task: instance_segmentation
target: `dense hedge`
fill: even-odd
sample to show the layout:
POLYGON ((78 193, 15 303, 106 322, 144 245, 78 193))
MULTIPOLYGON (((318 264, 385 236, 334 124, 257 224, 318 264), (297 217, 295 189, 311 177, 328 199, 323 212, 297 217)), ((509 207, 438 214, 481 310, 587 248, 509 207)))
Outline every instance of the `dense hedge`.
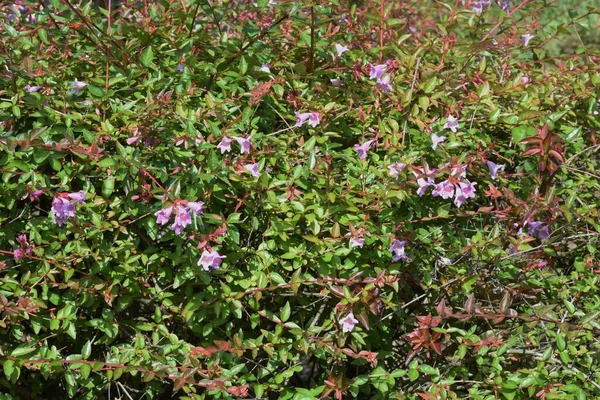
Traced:
POLYGON ((600 86, 598 47, 581 41, 573 53, 557 53, 557 44, 587 29, 579 22, 597 18, 598 9, 584 10, 558 25, 537 18, 556 5, 542 0, 373 2, 215 1, 193 0, 123 3, 113 13, 65 0, 26 2, 2 6, 0 93, 0 255, 0 360, 4 368, 0 378, 7 399, 60 398, 179 398, 362 398, 579 399, 600 397, 598 261, 598 102, 600 86))

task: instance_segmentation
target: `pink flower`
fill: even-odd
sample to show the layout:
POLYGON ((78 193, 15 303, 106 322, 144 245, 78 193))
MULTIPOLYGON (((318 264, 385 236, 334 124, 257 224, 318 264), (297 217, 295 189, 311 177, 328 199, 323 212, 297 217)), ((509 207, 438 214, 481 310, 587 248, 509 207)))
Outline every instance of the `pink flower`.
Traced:
POLYGON ((68 197, 78 203, 84 203, 85 199, 86 196, 84 191, 82 189, 81 191, 68 194, 68 197))
POLYGON ((244 166, 244 170, 245 169, 252 174, 253 177, 257 177, 259 176, 258 163, 253 163, 255 164, 248 164, 244 166))
POLYGON ((24 251, 20 248, 13 250, 13 256, 16 262, 20 261, 23 257, 24 251))
POLYGON ((385 64, 373 65, 369 64, 370 66, 370 74, 369 78, 372 79, 380 79, 383 75, 387 69, 387 65, 385 64))
POLYGON ((198 262, 198 266, 202 266, 205 271, 207 271, 210 269, 218 269, 222 263, 222 259, 226 258, 226 256, 222 256, 215 250, 207 251, 209 250, 204 250, 198 262))
POLYGON ((235 137, 233 138, 237 141, 241 148, 240 150, 240 154, 249 153, 250 148, 251 144, 249 140, 249 139, 237 137, 235 137))
POLYGON ((330 79, 331 84, 336 87, 340 87, 342 86, 342 82, 340 78, 332 78, 334 79, 330 79))
POLYGON ((467 198, 462 195, 459 187, 457 187, 456 190, 456 196, 454 200, 454 204, 459 208, 463 205, 466 200, 466 199, 467 198))
POLYGON ((343 45, 337 44, 335 46, 338 57, 341 57, 343 53, 349 50, 349 48, 343 45))
POLYGON ((453 184, 447 180, 435 185, 434 189, 432 193, 433 196, 440 196, 444 199, 448 199, 453 197, 455 188, 453 184))
POLYGON ((173 205, 169 206, 169 207, 162 209, 155 213, 155 215, 157 218, 157 224, 164 225, 168 223, 172 213, 173 209, 173 205))
POLYGON ((471 182, 467 181, 465 182, 460 182, 458 186, 455 187, 455 198, 454 203, 459 209, 468 198, 475 198, 475 188, 476 182, 471 182))
POLYGON ((436 169, 430 169, 426 165, 425 168, 421 167, 414 167, 413 171, 412 171, 416 178, 417 176, 417 184, 420 186, 416 193, 420 196, 424 196, 422 195, 425 194, 427 188, 436 184, 434 180, 436 172, 436 169))
POLYGON ((17 237, 17 238, 20 244, 25 247, 28 246, 27 236, 24 234, 22 234, 17 237))
POLYGON ((357 144, 353 146, 355 147, 359 155, 360 160, 364 160, 371 145, 374 140, 369 140, 360 145, 357 144))
POLYGON ((221 154, 223 154, 230 151, 231 149, 232 140, 226 137, 223 137, 219 144, 218 143, 217 148, 219 148, 221 152, 221 154))
POLYGON ((530 78, 525 74, 524 73, 521 77, 521 81, 523 85, 525 85, 529 83, 530 82, 530 78))
POLYGON ((444 126, 445 129, 449 129, 453 132, 455 133, 459 127, 458 119, 452 116, 448 116, 447 121, 444 126))
POLYGON ((438 136, 434 134, 432 134, 431 137, 433 143, 432 146, 433 150, 436 150, 437 146, 446 140, 446 138, 441 136, 438 136))
POLYGON ((419 184, 419 189, 417 190, 417 194, 421 197, 424 195, 428 187, 432 186, 434 184, 433 180, 430 179, 426 180, 422 178, 418 178, 417 181, 418 186, 419 184))
POLYGON ((203 213, 203 209, 204 203, 201 201, 197 201, 199 202, 188 202, 187 204, 188 208, 195 212, 197 214, 195 215, 200 215, 203 213))
POLYGON ((310 115, 310 113, 300 113, 296 111, 295 114, 297 118, 296 127, 300 127, 304 125, 305 122, 309 119, 310 115))
POLYGON ((392 261, 395 262, 401 260, 407 260, 408 258, 405 253, 405 241, 400 241, 396 239, 392 241, 392 243, 389 249, 389 250, 393 255, 392 261))
POLYGON ((126 140, 126 143, 129 145, 131 145, 137 142, 141 139, 141 136, 139 135, 134 135, 126 140))
POLYGON ((384 93, 386 93, 392 90, 392 87, 390 83, 391 79, 390 75, 389 74, 384 77, 380 79, 377 79, 377 85, 381 88, 384 93))
POLYGON ((395 162, 395 163, 388 166, 389 170, 389 175, 393 177, 398 177, 400 172, 406 167, 406 164, 395 162))
POLYGON ((297 122, 295 126, 299 127, 303 126, 306 121, 308 121, 309 125, 313 127, 314 127, 318 126, 321 121, 321 117, 319 113, 317 112, 311 112, 303 113, 295 112, 296 117, 298 118, 297 122))
POLYGON ((319 125, 321 121, 321 117, 319 113, 317 112, 311 112, 309 118, 309 125, 313 127, 313 128, 319 125))
POLYGON ((475 188, 476 182, 475 182, 464 181, 459 183, 460 190, 462 195, 468 199, 469 198, 474 198, 476 189, 475 188))
POLYGON ((189 213, 188 209, 180 205, 176 206, 176 214, 174 222, 171 228, 176 234, 180 234, 191 222, 191 217, 189 213))
POLYGON ((26 92, 30 92, 30 93, 39 91, 41 88, 41 86, 36 86, 26 85, 25 88, 28 91, 26 92))
POLYGON ((452 168, 451 175, 456 177, 460 179, 462 179, 466 178, 466 170, 467 166, 463 164, 464 165, 458 165, 452 168))
POLYGON ((498 165, 491 161, 487 161, 487 165, 489 169, 490 173, 491 179, 494 180, 497 178, 497 173, 499 170, 504 168, 504 165, 498 165))
POLYGON ((54 218, 54 222, 60 227, 61 226, 68 221, 69 218, 75 217, 76 208, 74 203, 67 198, 63 195, 56 196, 52 203, 52 213, 54 218))
POLYGON ((357 248, 355 247, 362 248, 364 244, 364 238, 362 237, 351 237, 349 243, 351 248, 357 248))
POLYGON ((527 47, 531 39, 532 39, 536 36, 535 35, 529 34, 525 34, 521 36, 522 42, 523 47, 527 47))
POLYGON ((477 14, 481 14, 483 11, 484 4, 480 1, 478 1, 474 3, 472 7, 472 11, 477 14))
POLYGON ((347 316, 343 318, 340 322, 342 325, 342 331, 345 333, 352 332, 355 326, 358 322, 355 318, 352 312, 350 312, 347 316))

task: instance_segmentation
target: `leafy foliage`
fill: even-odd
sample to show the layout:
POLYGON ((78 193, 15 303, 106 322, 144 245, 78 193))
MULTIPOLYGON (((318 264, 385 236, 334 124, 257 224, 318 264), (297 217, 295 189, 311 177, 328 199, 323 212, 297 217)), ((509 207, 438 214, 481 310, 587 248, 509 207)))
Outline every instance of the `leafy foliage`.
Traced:
POLYGON ((598 345, 600 302, 598 287, 598 148, 600 79, 598 44, 581 40, 569 54, 555 45, 581 32, 600 10, 589 8, 558 25, 537 18, 555 12, 552 2, 386 2, 166 1, 120 4, 112 10, 54 0, 46 3, 3 4, 0 91, 0 252, 3 256, 0 274, 0 354, 6 398, 113 398, 156 398, 176 392, 181 398, 423 398, 545 398, 578 399, 600 397, 598 345))

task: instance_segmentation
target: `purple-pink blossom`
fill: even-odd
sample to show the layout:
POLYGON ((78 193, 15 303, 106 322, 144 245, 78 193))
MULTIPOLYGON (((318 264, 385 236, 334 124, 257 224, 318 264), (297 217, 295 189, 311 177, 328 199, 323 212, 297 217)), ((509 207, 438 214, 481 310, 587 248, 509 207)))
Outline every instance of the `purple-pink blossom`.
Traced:
POLYGON ((384 93, 386 93, 392 90, 391 82, 391 78, 390 74, 388 74, 383 77, 379 79, 377 79, 377 85, 381 88, 384 93))
POLYGON ((408 258, 405 253, 405 246, 406 242, 395 239, 394 239, 389 249, 389 252, 391 252, 393 256, 392 261, 395 262, 401 260, 407 260, 408 258))
POLYGON ((475 188, 474 186, 478 183, 474 182, 465 181, 459 183, 455 188, 455 196, 454 203, 459 209, 465 201, 469 198, 475 198, 475 188))
POLYGON ((171 205, 166 208, 162 209, 155 213, 156 218, 157 216, 157 220, 156 222, 161 225, 164 225, 168 223, 170 219, 173 209, 173 205, 171 205))
POLYGON ((360 145, 357 144, 353 146, 355 147, 359 155, 360 160, 364 160, 367 156, 367 153, 370 147, 374 140, 369 140, 360 145))
POLYGON ((191 217, 187 208, 180 205, 177 205, 175 211, 175 217, 174 222, 171 228, 176 234, 180 234, 191 222, 191 217))
POLYGON ((448 199, 453 197, 455 189, 454 185, 447 180, 446 180, 435 185, 432 194, 434 196, 439 196, 443 198, 444 199, 448 199))
POLYGON ((397 162, 395 162, 395 163, 388 166, 389 170, 389 175, 393 177, 398 177, 400 172, 406 167, 406 164, 397 162))
POLYGON ((370 74, 369 78, 372 79, 380 79, 386 71, 387 67, 387 65, 386 64, 372 65, 370 63, 370 74))
POLYGON ((355 247, 362 248, 364 244, 364 238, 359 236, 360 237, 351 237, 349 243, 351 248, 357 248, 355 247))
POLYGON ((487 161, 487 165, 489 169, 491 179, 494 180, 497 178, 497 174, 499 170, 504 168, 504 165, 499 165, 491 161, 487 161))
POLYGON ((28 85, 25 86, 25 90, 26 88, 27 92, 31 92, 30 93, 39 91, 41 88, 41 86, 32 86, 28 84, 28 85))
POLYGON ((338 57, 341 57, 343 53, 349 50, 350 49, 346 46, 338 44, 335 45, 335 46, 338 57))
POLYGON ((296 117, 298 118, 297 122, 295 126, 297 127, 301 127, 302 126, 308 121, 309 125, 314 128, 315 127, 319 125, 321 121, 321 118, 320 113, 316 112, 309 112, 303 113, 295 112, 296 117))
POLYGON ((234 137, 234 138, 238 143, 240 146, 240 154, 249 153, 250 148, 251 144, 249 139, 240 137, 234 137))
POLYGON ((453 132, 455 133, 459 127, 459 124, 458 119, 450 115, 449 117, 448 115, 447 121, 444 126, 445 129, 449 129, 453 132))
POLYGON ((358 324, 358 320, 356 320, 352 312, 350 312, 347 316, 340 320, 340 322, 342 325, 342 331, 345 333, 352 332, 356 324, 358 324))
POLYGON ((202 215, 204 203, 201 201, 194 202, 188 201, 179 201, 174 204, 162 209, 155 213, 157 224, 164 225, 168 223, 174 211, 175 211, 175 215, 174 222, 171 226, 171 228, 176 234, 180 234, 191 222, 191 218, 190 211, 194 212, 197 215, 202 215))
POLYGON ((435 185, 434 179, 436 174, 436 169, 431 169, 427 166, 423 167, 414 167, 413 174, 417 179, 417 184, 420 186, 416 193, 420 196, 424 195, 428 187, 435 185))
POLYGON ((219 144, 217 146, 220 150, 221 154, 223 154, 230 151, 231 150, 232 140, 226 137, 223 137, 219 144))
POLYGON ((545 224, 543 224, 543 222, 538 221, 528 222, 529 229, 528 227, 528 234, 536 237, 540 239, 541 240, 547 239, 550 235, 549 230, 549 225, 545 224))
POLYGON ((451 175, 459 179, 463 179, 466 178, 466 172, 467 166, 464 164, 460 165, 458 165, 454 166, 451 172, 451 175))
POLYGON ((72 83, 72 88, 70 91, 71 94, 78 93, 87 86, 87 83, 78 81, 76 78, 75 79, 72 83))
POLYGON ((54 218, 54 222, 59 226, 61 226, 67 222, 69 218, 75 218, 76 209, 75 202, 82 203, 85 201, 85 192, 79 191, 80 192, 68 193, 61 193, 55 196, 52 203, 52 213, 54 218))
POLYGON ((13 256, 16 262, 20 261, 23 257, 24 252, 23 249, 19 248, 13 251, 13 256))
POLYGON ((435 150, 436 150, 437 146, 446 140, 446 138, 442 136, 438 136, 434 134, 431 135, 432 143, 432 149, 435 150))
POLYGON ((522 42, 523 47, 527 47, 531 39, 532 40, 535 36, 536 35, 529 34, 525 34, 521 36, 522 42))
POLYGON ((201 201, 197 201, 199 202, 187 202, 187 207, 197 214, 195 215, 200 215, 203 213, 203 209, 204 203, 201 201))
POLYGON ((251 173, 253 177, 257 177, 260 175, 258 167, 258 163, 254 163, 252 164, 248 164, 244 165, 244 169, 251 173))
POLYGON ((222 263, 222 259, 226 258, 226 256, 222 256, 215 250, 207 251, 209 250, 204 250, 198 262, 198 266, 202 266, 202 267, 206 272, 210 269, 218 269, 222 263))
POLYGON ((71 199, 81 204, 85 202, 85 198, 86 196, 84 191, 82 189, 81 191, 72 193, 69 193, 68 196, 71 199))

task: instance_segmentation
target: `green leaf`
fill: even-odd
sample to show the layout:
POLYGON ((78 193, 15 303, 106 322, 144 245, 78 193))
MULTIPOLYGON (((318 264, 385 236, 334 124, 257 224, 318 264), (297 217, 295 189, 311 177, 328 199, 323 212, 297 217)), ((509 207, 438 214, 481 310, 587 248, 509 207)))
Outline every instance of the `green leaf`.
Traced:
POLYGON ((281 311, 280 316, 281 321, 286 322, 289 318, 290 317, 291 309, 289 302, 286 302, 285 306, 283 307, 281 311))
POLYGON ((154 57, 153 50, 151 46, 148 46, 144 51, 141 56, 140 58, 140 62, 144 67, 148 67, 152 64, 154 57))

